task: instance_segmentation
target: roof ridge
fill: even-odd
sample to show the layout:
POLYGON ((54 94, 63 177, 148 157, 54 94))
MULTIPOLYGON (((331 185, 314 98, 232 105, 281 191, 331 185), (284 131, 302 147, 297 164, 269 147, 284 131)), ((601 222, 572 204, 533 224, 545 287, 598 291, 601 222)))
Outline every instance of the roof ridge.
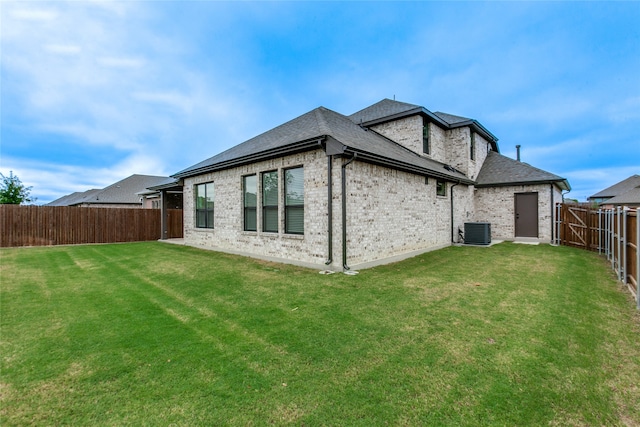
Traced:
POLYGON ((327 135, 330 133, 330 128, 324 115, 325 112, 332 111, 322 106, 320 106, 314 110, 318 126, 322 134, 327 135))

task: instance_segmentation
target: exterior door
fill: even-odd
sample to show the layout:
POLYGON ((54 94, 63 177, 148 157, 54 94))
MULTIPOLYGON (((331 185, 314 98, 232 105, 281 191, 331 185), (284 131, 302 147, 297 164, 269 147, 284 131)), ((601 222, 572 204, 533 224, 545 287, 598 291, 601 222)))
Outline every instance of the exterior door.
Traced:
POLYGON ((515 237, 538 237, 538 193, 534 192, 530 193, 515 193, 515 237))

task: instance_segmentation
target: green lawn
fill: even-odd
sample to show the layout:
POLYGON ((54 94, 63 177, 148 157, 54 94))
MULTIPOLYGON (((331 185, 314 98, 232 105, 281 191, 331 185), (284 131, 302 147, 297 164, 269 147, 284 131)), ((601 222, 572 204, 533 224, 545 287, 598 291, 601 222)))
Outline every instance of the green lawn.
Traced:
POLYGON ((616 282, 606 262, 595 254, 570 248, 503 243, 489 248, 451 247, 399 263, 361 271, 359 275, 321 275, 316 271, 151 241, 147 243, 0 250, 1 296, 1 336, 0 425, 311 425, 509 425, 640 425, 640 319, 629 292, 616 282))

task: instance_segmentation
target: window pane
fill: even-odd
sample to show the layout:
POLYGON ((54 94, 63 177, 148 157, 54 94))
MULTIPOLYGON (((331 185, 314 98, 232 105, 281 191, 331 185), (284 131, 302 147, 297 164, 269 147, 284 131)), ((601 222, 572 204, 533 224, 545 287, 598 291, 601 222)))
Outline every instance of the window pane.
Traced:
POLYGON ((196 226, 200 228, 205 228, 206 226, 206 211, 204 210, 197 210, 196 213, 196 226))
POLYGON ((265 207, 263 210, 263 231, 268 232, 278 232, 278 211, 277 207, 265 207))
POLYGON ((206 204, 205 199, 205 185, 201 184, 196 186, 196 208, 199 209, 204 209, 206 204))
POLYGON ((256 208, 245 208, 244 227, 245 231, 257 231, 257 221, 256 208))
POLYGON ((285 201, 285 205, 304 205, 304 177, 303 168, 289 169, 285 173, 285 188, 286 194, 285 201))
POLYGON ((195 186, 196 200, 196 227, 201 228, 213 228, 214 220, 214 183, 207 183, 205 184, 199 184, 195 186))
POLYGON ((430 153, 429 138, 430 123, 425 120, 423 122, 423 153, 428 154, 430 153))
POLYGON ((272 172, 264 173, 263 176, 263 190, 262 188, 263 196, 263 206, 277 206, 278 202, 278 175, 276 170, 272 172))
POLYGON ((257 195, 256 197, 257 189, 257 180, 255 175, 250 176, 244 176, 244 207, 257 207, 257 195))
POLYGON ((437 189, 436 189, 438 197, 439 196, 446 196, 446 182, 441 180, 438 180, 437 183, 437 189))
POLYGON ((304 234, 304 207, 290 207, 286 208, 285 216, 286 216, 285 232, 293 234, 304 234))

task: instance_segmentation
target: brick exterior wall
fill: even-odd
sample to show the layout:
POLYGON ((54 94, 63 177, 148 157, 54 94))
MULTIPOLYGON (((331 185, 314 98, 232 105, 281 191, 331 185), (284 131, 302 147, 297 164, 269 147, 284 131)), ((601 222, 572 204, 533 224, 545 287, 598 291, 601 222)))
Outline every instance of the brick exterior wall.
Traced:
MULTIPOLYGON (((342 270, 342 223, 341 166, 347 159, 333 158, 332 192, 333 218, 332 263, 328 266, 324 264, 328 257, 327 158, 322 150, 313 151, 185 179, 184 186, 184 239, 186 244, 220 250, 292 261, 305 265, 342 270), (262 233, 260 201, 257 210, 258 232, 243 232, 242 176, 258 174, 258 199, 260 199, 260 172, 279 170, 279 233, 262 233), (284 189, 282 183, 282 174, 284 169, 303 165, 305 189, 304 235, 288 235, 284 233, 284 189), (195 184, 214 182, 215 196, 214 229, 195 228, 195 184)), ((446 246, 451 243, 450 198, 450 182, 445 197, 436 196, 436 181, 430 178, 425 185, 425 177, 365 163, 356 160, 346 167, 347 187, 347 265, 354 265, 376 261, 408 253, 446 246)), ((454 198, 466 211, 472 203, 468 186, 456 186, 454 198)))
POLYGON ((451 224, 449 191, 445 197, 436 196, 436 181, 430 178, 425 185, 425 177, 356 161, 347 167, 347 211, 348 263, 355 264, 365 263, 411 252, 449 245, 451 241, 451 224))
POLYGON ((423 153, 423 118, 418 115, 408 117, 374 126, 372 129, 390 139, 419 154, 452 166, 462 172, 471 179, 476 178, 489 151, 488 141, 477 133, 475 135, 475 160, 471 160, 471 129, 467 127, 456 128, 451 130, 445 130, 431 122, 429 131, 430 151, 428 155, 423 153))
POLYGON ((556 204, 562 201, 562 194, 557 186, 549 184, 540 184, 536 185, 525 185, 502 187, 476 188, 475 207, 475 221, 492 223, 492 239, 515 240, 515 194, 535 192, 538 194, 538 239, 544 242, 551 243, 555 221, 555 209, 551 210, 556 204))
POLYGON ((186 244, 262 256, 293 260, 301 263, 323 265, 327 255, 327 173, 326 157, 323 151, 318 151, 303 153, 185 179, 184 186, 184 239, 186 244), (304 235, 284 234, 284 191, 282 178, 285 168, 304 166, 304 235), (279 171, 279 233, 261 232, 262 215, 261 208, 261 172, 279 171), (214 229, 195 228, 195 192, 194 185, 213 181, 215 196, 214 229), (258 187, 257 232, 244 231, 243 216, 243 208, 242 177, 250 174, 257 174, 258 187))
MULTIPOLYGON (((323 150, 319 150, 293 155, 184 179, 184 239, 186 244, 301 264, 322 269, 342 270, 342 201, 341 186, 342 166, 348 159, 335 156, 332 161, 332 254, 328 253, 329 226, 327 192, 327 156, 323 150), (284 234, 284 169, 304 166, 304 235, 284 234), (273 233, 262 232, 261 191, 261 173, 278 170, 279 184, 279 232, 273 233), (214 229, 204 229, 195 227, 195 184, 213 182, 215 189, 214 229), (243 176, 257 175, 257 232, 243 231, 243 176), (332 263, 324 264, 329 257, 332 263)), ((540 241, 551 241, 553 233, 553 204, 561 201, 562 195, 558 188, 549 184, 539 185, 481 188, 448 182, 446 196, 436 196, 436 180, 384 167, 361 162, 356 159, 346 167, 347 266, 366 264, 390 258, 446 246, 459 241, 458 232, 466 222, 491 222, 493 240, 511 240, 515 239, 514 220, 514 193, 538 192, 538 225, 540 241), (452 228, 451 199, 454 207, 452 228)), ((470 159, 471 128, 467 127, 445 130, 432 123, 430 127, 430 158, 455 167, 472 179, 476 178, 489 151, 489 143, 479 135, 475 134, 475 160, 470 159)), ((422 155, 422 117, 415 116, 375 126, 374 130, 422 155)))

